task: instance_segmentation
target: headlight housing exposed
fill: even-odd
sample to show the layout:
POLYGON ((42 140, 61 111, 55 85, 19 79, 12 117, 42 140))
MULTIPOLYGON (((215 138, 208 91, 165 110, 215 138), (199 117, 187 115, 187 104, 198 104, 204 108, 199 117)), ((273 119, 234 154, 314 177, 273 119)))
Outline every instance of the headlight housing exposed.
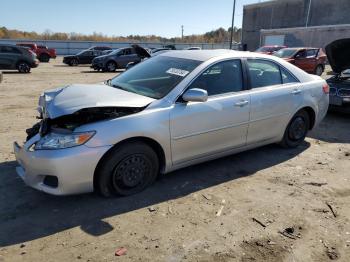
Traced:
POLYGON ((34 150, 45 150, 60 149, 69 148, 77 146, 82 145, 92 138, 95 133, 94 131, 88 131, 90 132, 68 133, 50 133, 40 139, 35 145, 34 150))

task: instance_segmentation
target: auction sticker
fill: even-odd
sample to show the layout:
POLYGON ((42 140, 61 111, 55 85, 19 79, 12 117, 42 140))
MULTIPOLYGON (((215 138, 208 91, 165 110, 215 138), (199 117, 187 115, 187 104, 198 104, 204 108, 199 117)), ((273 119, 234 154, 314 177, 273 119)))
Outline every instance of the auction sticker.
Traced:
POLYGON ((190 72, 185 70, 175 68, 171 68, 167 70, 166 73, 175 75, 179 76, 184 77, 190 72))

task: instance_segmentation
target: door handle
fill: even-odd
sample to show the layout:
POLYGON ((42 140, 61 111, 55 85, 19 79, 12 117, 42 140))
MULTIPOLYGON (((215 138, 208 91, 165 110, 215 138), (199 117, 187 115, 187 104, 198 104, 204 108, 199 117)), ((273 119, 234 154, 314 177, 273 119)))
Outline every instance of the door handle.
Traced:
POLYGON ((242 107, 249 104, 249 101, 245 100, 241 100, 241 101, 235 103, 235 106, 238 107, 242 107))
POLYGON ((294 89, 291 93, 294 95, 300 94, 301 92, 301 90, 299 89, 294 89))

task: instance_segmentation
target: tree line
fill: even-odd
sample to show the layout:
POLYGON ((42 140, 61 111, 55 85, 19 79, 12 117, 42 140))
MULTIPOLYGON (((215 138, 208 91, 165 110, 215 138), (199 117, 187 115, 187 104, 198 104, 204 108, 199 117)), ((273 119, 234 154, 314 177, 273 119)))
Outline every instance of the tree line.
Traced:
MULTIPOLYGON (((229 42, 230 39, 231 27, 227 29, 221 28, 202 34, 197 34, 187 35, 182 38, 180 37, 167 38, 155 35, 147 35, 143 36, 139 35, 119 36, 108 36, 101 33, 94 32, 93 34, 82 34, 73 32, 71 33, 53 32, 49 30, 45 30, 43 33, 39 33, 32 31, 31 32, 9 29, 5 27, 0 27, 0 39, 22 39, 45 40, 64 40, 81 41, 126 42, 158 42, 165 43, 163 42, 180 43, 218 43, 229 42)), ((240 42, 241 36, 241 29, 234 27, 233 34, 233 40, 236 42, 240 42)))

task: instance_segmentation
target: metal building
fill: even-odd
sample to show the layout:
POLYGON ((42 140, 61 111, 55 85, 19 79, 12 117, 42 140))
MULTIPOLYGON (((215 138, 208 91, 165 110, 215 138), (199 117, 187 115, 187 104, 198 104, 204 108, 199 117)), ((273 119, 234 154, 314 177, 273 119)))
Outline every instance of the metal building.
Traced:
POLYGON ((252 51, 262 45, 283 44, 291 47, 302 46, 324 47, 330 42, 337 39, 350 37, 350 0, 273 0, 244 6, 243 14, 242 37, 242 43, 247 45, 247 49, 252 51))

